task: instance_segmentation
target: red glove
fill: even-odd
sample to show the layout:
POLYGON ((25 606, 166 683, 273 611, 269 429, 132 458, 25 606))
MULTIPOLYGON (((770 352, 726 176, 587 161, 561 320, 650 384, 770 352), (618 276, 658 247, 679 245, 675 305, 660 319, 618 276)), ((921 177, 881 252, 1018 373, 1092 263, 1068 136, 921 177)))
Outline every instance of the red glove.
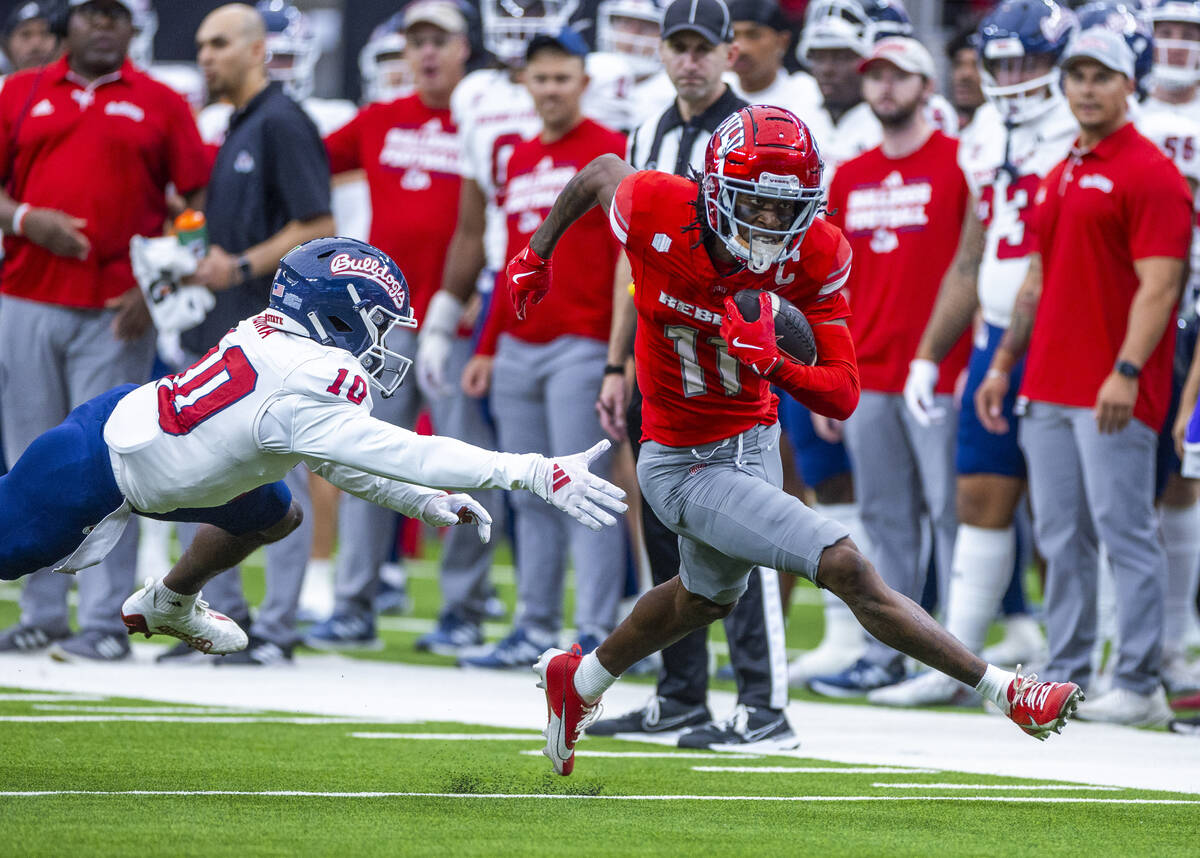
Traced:
POLYGON ((518 319, 525 319, 528 303, 536 304, 543 300, 550 287, 550 260, 542 258, 527 245, 522 251, 509 262, 506 268, 506 276, 513 305, 518 319))
POLYGON ((759 318, 753 322, 746 321, 732 297, 725 298, 726 313, 719 332, 727 345, 728 352, 760 376, 767 377, 784 358, 778 348, 775 332, 773 309, 769 293, 765 291, 759 297, 760 309, 759 318))

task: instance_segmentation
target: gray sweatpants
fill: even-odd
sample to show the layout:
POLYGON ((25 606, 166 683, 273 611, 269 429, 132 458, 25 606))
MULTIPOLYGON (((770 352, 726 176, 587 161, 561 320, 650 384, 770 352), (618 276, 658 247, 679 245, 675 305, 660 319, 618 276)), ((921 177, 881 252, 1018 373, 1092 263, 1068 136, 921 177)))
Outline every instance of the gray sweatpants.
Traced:
MULTIPOLYGON (((118 341, 111 332, 114 311, 79 310, 6 296, 0 304, 0 416, 7 463, 11 466, 30 443, 43 433, 59 424, 73 408, 119 384, 148 382, 155 350, 153 329, 136 341, 118 341)), ((128 527, 112 552, 100 564, 78 576, 79 595, 77 620, 81 629, 123 634, 125 630, 120 614, 121 603, 134 590, 137 547, 137 527, 128 527)), ((76 577, 43 569, 25 578, 21 599, 21 622, 26 625, 66 628, 68 624, 67 594, 76 577)))
MULTIPOLYGON (((926 528, 931 526, 941 605, 944 609, 957 529, 955 453, 958 415, 950 395, 936 396, 937 405, 945 410, 946 419, 927 427, 920 426, 908 411, 902 395, 863 391, 857 409, 845 425, 846 442, 852 459, 863 524, 875 550, 874 563, 884 581, 893 589, 916 601, 921 599, 928 568, 923 560, 922 543, 926 528)), ((903 657, 900 653, 871 638, 865 658, 885 666, 903 657)))
MULTIPOLYGON (((491 404, 501 450, 516 453, 534 452, 552 456, 572 454, 588 449, 604 437, 595 408, 607 352, 605 342, 565 335, 545 344, 529 344, 504 334, 498 345, 493 374, 491 404)), ((576 574, 575 624, 580 633, 604 637, 614 626, 625 574, 628 538, 623 523, 594 532, 565 515, 532 493, 521 491, 511 493, 515 529, 518 612, 515 625, 553 635, 561 629, 568 545, 576 574)), ((610 475, 611 453, 594 462, 592 471, 605 479, 610 475)))
MULTIPOLYGON (((304 517, 302 524, 285 538, 265 547, 265 594, 250 626, 250 633, 283 647, 294 645, 301 639, 294 627, 304 573, 311 551, 313 529, 308 468, 298 464, 285 476, 285 482, 292 494, 293 500, 300 504, 304 517)), ((243 590, 240 567, 234 567, 217 575, 204 586, 203 595, 213 608, 242 624, 248 622, 250 611, 243 590)), ((182 545, 189 546, 199 525, 188 523, 176 523, 177 533, 182 545)))
MULTIPOLYGON (((380 568, 387 560, 394 542, 397 513, 345 493, 339 504, 339 544, 335 578, 336 614, 373 615, 373 603, 378 588, 380 568)), ((385 399, 375 393, 373 416, 406 429, 414 428, 422 406, 430 408, 435 432, 488 449, 495 448, 494 434, 485 419, 482 401, 464 395, 457 382, 474 348, 469 338, 457 338, 453 344, 447 367, 447 377, 453 380, 453 392, 433 402, 424 400, 414 378, 409 376, 392 397, 385 399)), ((443 601, 442 609, 470 622, 480 622, 484 619, 493 544, 481 544, 473 527, 449 527, 442 548, 440 579, 443 601)), ((493 535, 503 533, 503 497, 497 489, 470 492, 493 517, 493 535)), ((416 332, 408 330, 392 334, 388 346, 407 355, 416 353, 416 332)))
POLYGON ((664 524, 678 535, 681 560, 680 577, 685 589, 719 604, 730 604, 746 590, 748 576, 755 566, 769 567, 815 581, 822 551, 850 534, 842 525, 826 518, 782 490, 783 476, 778 446, 780 431, 778 423, 768 426, 756 426, 732 438, 692 448, 669 447, 649 440, 643 443, 637 466, 638 480, 644 497, 664 524))
POLYGON ((1157 433, 1136 419, 1118 433, 1100 435, 1091 409, 1032 402, 1019 426, 1019 440, 1027 458, 1037 546, 1048 563, 1045 602, 1050 661, 1046 669, 1047 678, 1072 681, 1086 688, 1091 678, 1091 655, 1096 635, 1099 543, 1105 544, 1114 575, 1119 639, 1114 684, 1143 695, 1158 688, 1166 558, 1158 537, 1154 503, 1157 433))

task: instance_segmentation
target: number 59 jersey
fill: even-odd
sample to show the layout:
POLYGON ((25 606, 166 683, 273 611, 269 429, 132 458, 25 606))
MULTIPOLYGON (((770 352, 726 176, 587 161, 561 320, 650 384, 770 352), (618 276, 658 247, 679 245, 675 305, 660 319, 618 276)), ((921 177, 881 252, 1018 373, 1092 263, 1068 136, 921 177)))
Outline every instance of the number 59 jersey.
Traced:
POLYGON ((613 232, 624 247, 633 271, 634 300, 638 315, 635 351, 638 384, 643 396, 642 416, 643 438, 674 447, 687 447, 727 438, 757 425, 775 422, 777 400, 768 382, 732 356, 720 334, 725 298, 749 287, 776 292, 798 306, 813 325, 849 316, 849 309, 841 290, 850 270, 850 246, 839 230, 822 219, 816 219, 793 254, 760 275, 742 268, 728 275, 718 273, 700 239, 704 232, 695 228, 697 186, 692 180, 657 171, 644 171, 628 175, 618 187, 609 214, 613 232))
POLYGON ((1078 126, 1065 101, 1059 98, 1054 107, 1040 117, 1007 130, 998 112, 988 104, 983 105, 960 138, 959 161, 977 207, 976 212, 985 229, 985 249, 978 276, 978 292, 983 318, 990 325, 1008 328, 1016 295, 1028 269, 1030 255, 1036 247, 1033 217, 1035 196, 1042 178, 1068 155, 1078 132, 1078 126), (1013 169, 1004 170, 1007 138, 1007 164, 1013 169))
POLYGON ((159 513, 181 508, 219 506, 245 492, 280 479, 302 459, 341 460, 384 425, 370 417, 371 397, 363 369, 349 353, 267 326, 261 314, 238 323, 211 352, 187 370, 140 387, 121 400, 105 427, 104 438, 110 449, 118 485, 136 511, 159 513))

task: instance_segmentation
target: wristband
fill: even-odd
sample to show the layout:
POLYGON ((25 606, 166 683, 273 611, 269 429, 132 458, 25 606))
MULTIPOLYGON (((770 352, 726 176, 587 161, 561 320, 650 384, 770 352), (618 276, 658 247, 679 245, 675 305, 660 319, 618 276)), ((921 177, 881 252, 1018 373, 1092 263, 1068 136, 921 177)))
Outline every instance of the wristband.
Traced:
POLYGON ((25 217, 31 208, 31 205, 27 203, 21 203, 15 209, 12 216, 11 233, 16 236, 23 236, 23 231, 22 225, 25 217))
POLYGON ((1114 371, 1123 377, 1136 380, 1139 377, 1141 370, 1136 364, 1126 360, 1119 360, 1115 362, 1114 371))
POLYGON ((604 368, 604 376, 616 374, 624 375, 625 371, 625 367, 623 365, 611 364, 606 364, 604 368))
POLYGON ((986 373, 985 378, 991 379, 992 378, 1002 378, 1006 379, 1010 376, 1009 372, 996 368, 989 368, 986 373))
POLYGON ((246 283, 252 278, 252 269, 251 264, 247 256, 244 254, 237 257, 237 266, 240 279, 239 285, 246 283))

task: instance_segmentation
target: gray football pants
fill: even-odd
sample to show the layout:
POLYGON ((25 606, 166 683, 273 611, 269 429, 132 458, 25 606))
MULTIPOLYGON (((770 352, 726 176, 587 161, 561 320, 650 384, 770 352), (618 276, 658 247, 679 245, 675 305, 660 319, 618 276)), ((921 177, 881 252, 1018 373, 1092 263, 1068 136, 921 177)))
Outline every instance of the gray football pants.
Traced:
MULTIPOLYGON (((335 577, 336 614, 374 615, 373 602, 378 589, 381 566, 388 560, 395 538, 396 513, 345 493, 340 501, 338 553, 335 577)), ((409 376, 392 397, 385 399, 376 395, 373 416, 398 426, 413 430, 422 405, 429 407, 436 433, 488 449, 495 448, 494 434, 486 421, 482 401, 464 395, 458 381, 474 349, 470 338, 456 338, 447 365, 447 379, 453 390, 436 401, 425 401, 414 378, 409 376)), ((451 612, 462 619, 477 623, 484 619, 493 546, 479 542, 475 527, 451 527, 445 532, 439 576, 444 612, 451 612)), ((493 519, 493 539, 503 532, 503 499, 499 490, 475 490, 470 493, 486 508, 493 519)), ((406 354, 416 353, 416 332, 407 330, 390 336, 399 343, 389 347, 406 354)))
MULTIPOLYGON (((304 518, 300 526, 285 538, 265 547, 265 594, 249 628, 250 633, 282 647, 292 646, 301 639, 294 628, 303 576, 311 551, 313 529, 308 468, 301 464, 292 469, 285 477, 285 482, 292 494, 292 499, 301 506, 304 518)), ((203 588, 204 599, 215 609, 245 626, 251 613, 243 591, 240 567, 234 567, 215 576, 203 588)), ((191 523, 175 523, 181 545, 189 546, 199 525, 191 523)))
MULTIPOLYGON (((59 424, 73 408, 120 384, 148 382, 154 355, 154 330, 135 341, 117 341, 111 332, 114 311, 79 310, 6 296, 0 304, 0 415, 7 462, 11 466, 30 443, 43 433, 59 424)), ((104 561, 78 576, 78 624, 81 629, 125 634, 119 608, 135 586, 138 527, 130 526, 104 561)), ((76 577, 43 569, 25 578, 21 599, 21 623, 64 630, 68 625, 67 594, 76 577)))
MULTIPOLYGON (((491 403, 501 450, 514 453, 536 452, 553 457, 585 451, 604 437, 595 408, 607 352, 605 342, 565 335, 545 344, 529 344, 506 335, 500 339, 494 364, 491 403)), ((515 625, 552 635, 561 629, 568 546, 574 567, 576 582, 575 622, 578 632, 604 637, 614 626, 625 575, 628 536, 622 519, 616 526, 591 531, 528 491, 515 491, 510 498, 514 516, 518 610, 515 625)), ((592 473, 609 478, 613 453, 609 452, 592 464, 592 473)))
MULTIPOLYGON (((854 465, 855 483, 864 527, 871 540, 875 555, 872 559, 884 581, 894 590, 920 602, 928 569, 921 547, 927 526, 932 526, 934 558, 938 572, 939 602, 944 610, 957 529, 955 451, 957 431, 957 414, 951 395, 938 395, 935 399, 946 415, 944 419, 927 427, 920 426, 907 409, 902 395, 863 391, 857 409, 845 425, 846 443, 854 465)), ((878 665, 889 665, 904 656, 870 637, 866 658, 878 665)))
POLYGON ((1100 435, 1091 409, 1034 402, 1020 422, 1019 439, 1028 462, 1029 484, 1037 545, 1047 562, 1045 603, 1049 657, 1047 678, 1072 681, 1086 688, 1091 680, 1091 655, 1096 636, 1099 543, 1105 544, 1113 572, 1119 643, 1113 684, 1144 695, 1151 693, 1159 686, 1166 558, 1158 536, 1154 502, 1157 433, 1136 419, 1118 433, 1100 435))

